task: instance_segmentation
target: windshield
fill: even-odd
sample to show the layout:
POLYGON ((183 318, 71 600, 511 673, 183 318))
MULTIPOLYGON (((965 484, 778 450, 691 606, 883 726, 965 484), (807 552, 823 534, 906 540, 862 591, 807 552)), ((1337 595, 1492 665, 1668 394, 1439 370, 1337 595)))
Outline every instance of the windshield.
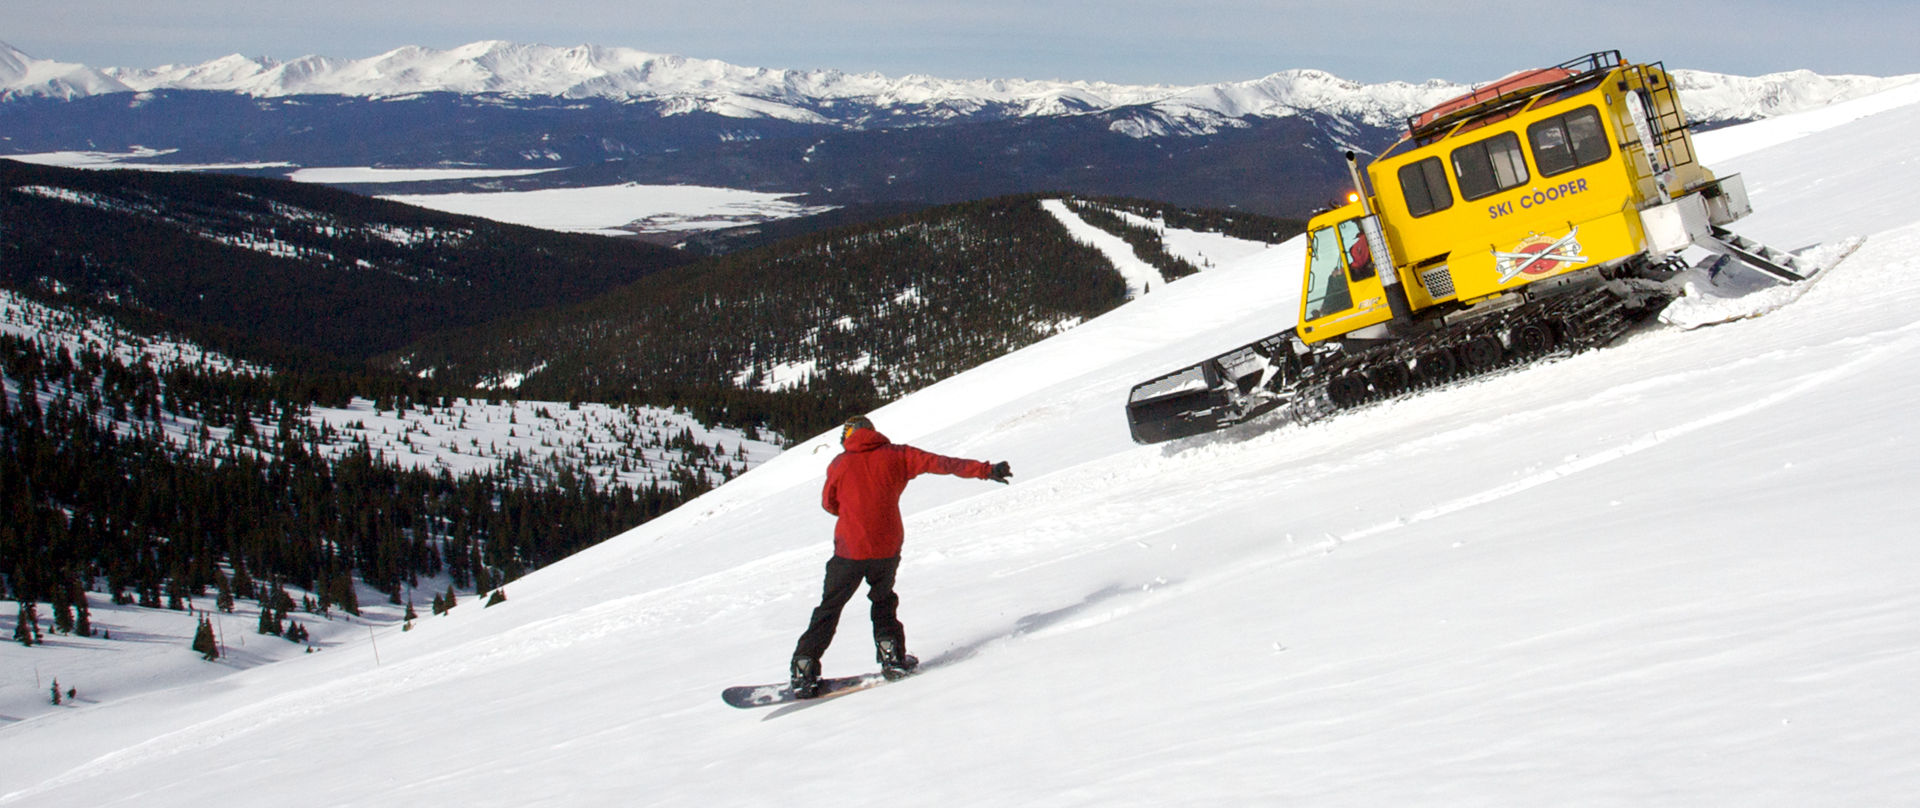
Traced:
POLYGON ((1306 320, 1312 320, 1350 308, 1353 304, 1340 258, 1342 247, 1335 228, 1321 228, 1310 235, 1307 297, 1304 308, 1306 320))

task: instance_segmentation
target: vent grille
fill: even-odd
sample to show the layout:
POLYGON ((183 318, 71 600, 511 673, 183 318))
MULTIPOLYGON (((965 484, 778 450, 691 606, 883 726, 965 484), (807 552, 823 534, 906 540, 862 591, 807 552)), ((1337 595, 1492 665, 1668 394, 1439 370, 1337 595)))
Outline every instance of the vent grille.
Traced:
POLYGON ((1420 276, 1423 285, 1427 290, 1430 298, 1437 300, 1452 296, 1455 292, 1453 280, 1448 266, 1442 265, 1433 269, 1423 272, 1420 276))

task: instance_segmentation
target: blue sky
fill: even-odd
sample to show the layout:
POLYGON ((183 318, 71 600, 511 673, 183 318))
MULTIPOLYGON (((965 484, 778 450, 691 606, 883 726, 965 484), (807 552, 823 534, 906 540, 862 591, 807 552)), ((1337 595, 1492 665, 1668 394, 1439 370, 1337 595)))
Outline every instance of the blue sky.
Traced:
POLYGON ((1312 67, 1360 81, 1485 80, 1525 67, 1556 63, 1594 50, 1619 49, 1631 60, 1748 75, 1803 68, 1823 73, 1920 74, 1920 4, 1909 0, 1828 0, 1549 2, 1490 0, 1318 2, 1234 0, 970 0, 934 3, 917 0, 791 0, 779 3, 730 0, 332 0, 323 3, 258 0, 0 0, 0 39, 34 56, 102 67, 193 63, 233 53, 288 59, 310 54, 362 59, 406 44, 446 48, 486 38, 563 45, 589 43, 716 59, 752 66, 975 78, 1085 79, 1129 83, 1191 84, 1252 79, 1282 69, 1312 67))

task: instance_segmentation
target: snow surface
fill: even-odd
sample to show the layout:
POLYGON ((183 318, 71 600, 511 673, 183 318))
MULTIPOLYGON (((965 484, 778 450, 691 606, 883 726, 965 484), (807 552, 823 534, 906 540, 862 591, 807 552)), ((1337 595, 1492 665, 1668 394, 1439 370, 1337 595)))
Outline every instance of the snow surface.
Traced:
MULTIPOLYGON (((92 170, 133 169, 160 171, 206 171, 296 167, 294 163, 272 162, 210 164, 155 163, 150 161, 178 151, 137 147, 125 152, 85 151, 65 151, 4 155, 5 159, 35 164, 92 170)), ((522 176, 551 172, 561 169, 488 169, 341 167, 298 168, 286 178, 299 182, 327 184, 375 184, 522 176)))
POLYGON ((179 151, 175 149, 160 150, 141 147, 137 147, 127 152, 67 151, 4 155, 4 159, 43 165, 91 170, 136 169, 155 171, 203 171, 236 170, 293 167, 291 162, 270 162, 209 164, 169 163, 146 162, 179 151))
POLYGON ((288 176, 292 181, 329 184, 373 184, 522 176, 544 173, 560 169, 473 169, 417 168, 402 169, 367 167, 301 168, 288 176))
POLYGON ((681 232, 729 227, 828 211, 831 207, 807 206, 786 200, 793 195, 697 186, 659 186, 628 183, 623 185, 548 189, 518 192, 387 195, 381 198, 441 211, 553 230, 610 234, 681 232))
MULTIPOLYGON (((336 608, 325 614, 295 611, 287 618, 309 630, 304 644, 257 632, 260 607, 258 599, 237 598, 233 613, 216 612, 214 592, 188 601, 188 611, 115 604, 102 592, 87 593, 93 636, 43 634, 44 644, 29 650, 13 644, 0 649, 9 681, 0 692, 0 727, 33 714, 57 720, 67 711, 136 699, 191 683, 210 683, 235 672, 338 647, 370 655, 376 647, 367 630, 399 626, 406 605, 388 605, 386 594, 356 583, 356 597, 362 608, 358 618, 336 608), (202 617, 211 618, 222 650, 220 660, 210 663, 188 649, 202 617), (57 681, 66 704, 51 706, 50 688, 57 681), (65 694, 70 687, 74 692, 69 702, 65 694)), ((414 597, 417 613, 431 615, 427 604, 449 588, 449 579, 445 576, 423 578, 402 597, 414 597)), ((315 593, 287 585, 288 595, 298 603, 315 593)), ((17 613, 16 602, 0 600, 9 615, 17 613)), ((51 620, 42 603, 43 630, 51 620)))
POLYGON ((1263 251, 1267 245, 1261 242, 1237 238, 1220 233, 1197 231, 1167 226, 1163 218, 1155 217, 1151 219, 1123 211, 1113 211, 1117 216, 1135 225, 1152 229, 1160 235, 1163 247, 1169 253, 1203 269, 1240 260, 1263 251))
POLYGON ((1906 81, 1889 90, 1800 113, 1697 134, 1693 139, 1702 162, 1713 164, 1813 133, 1827 130, 1853 121, 1910 106, 1920 99, 1920 77, 1903 77, 1906 81))
POLYGON ((130 366, 145 362, 159 374, 183 366, 201 370, 262 376, 270 372, 265 368, 232 358, 189 341, 139 335, 120 327, 112 320, 78 311, 39 303, 10 289, 0 289, 0 333, 38 341, 51 353, 63 348, 75 354, 86 351, 112 356, 130 366))
MULTIPOLYGON (((1905 805, 1920 791, 1920 599, 1913 391, 1920 380, 1920 189, 1911 137, 1920 106, 1908 105, 1745 154, 1718 169, 1746 172, 1757 212, 1739 232, 1792 249, 1864 235, 1866 244, 1799 300, 1764 317, 1691 331, 1652 327, 1601 351, 1296 428, 1265 425, 1149 448, 1129 443, 1121 409, 1130 384, 1288 326, 1302 257, 1298 240, 1167 286, 1073 330, 923 390, 872 414, 891 437, 944 453, 1012 462, 1013 487, 932 476, 908 488, 902 614, 926 671, 905 681, 818 705, 736 712, 718 702, 722 687, 776 681, 813 604, 832 524, 816 503, 831 444, 817 437, 673 513, 513 583, 511 600, 379 635, 380 662, 350 646, 126 700, 60 709, 0 728, 0 805, 852 805, 1905 805)), ((824 665, 831 676, 873 669, 857 605, 824 665)), ((5 688, 28 680, 10 652, 5 688)))
MULTIPOLYGON (((501 471, 510 458, 535 468, 558 463, 580 470, 602 487, 618 484, 638 489, 651 484, 671 487, 675 465, 691 463, 685 452, 667 443, 684 432, 703 446, 713 447, 713 469, 697 470, 683 465, 681 471, 698 471, 714 486, 781 453, 777 443, 746 437, 740 430, 706 427, 685 411, 660 408, 538 401, 451 399, 447 406, 381 410, 372 401, 356 398, 346 408, 313 407, 307 421, 333 429, 337 437, 320 449, 334 457, 363 446, 382 459, 407 468, 449 471, 456 475, 501 471)), ((272 426, 263 423, 257 428, 263 432, 272 426)))
POLYGON ((1133 299, 1150 292, 1154 284, 1165 286, 1167 282, 1158 269, 1137 256, 1131 245, 1121 238, 1084 221, 1061 199, 1042 200, 1041 206, 1066 228, 1071 238, 1099 250, 1126 282, 1128 299, 1133 299))

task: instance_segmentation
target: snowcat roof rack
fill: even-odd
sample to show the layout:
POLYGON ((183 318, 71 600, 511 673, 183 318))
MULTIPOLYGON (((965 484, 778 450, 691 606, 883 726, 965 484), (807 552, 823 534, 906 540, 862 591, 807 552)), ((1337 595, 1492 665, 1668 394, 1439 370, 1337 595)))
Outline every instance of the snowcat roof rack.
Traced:
POLYGON ((1520 72, 1496 81, 1431 108, 1407 120, 1410 139, 1418 141, 1444 133, 1464 121, 1517 107, 1541 95, 1575 83, 1594 74, 1612 70, 1623 64, 1619 50, 1597 52, 1550 67, 1520 72))

